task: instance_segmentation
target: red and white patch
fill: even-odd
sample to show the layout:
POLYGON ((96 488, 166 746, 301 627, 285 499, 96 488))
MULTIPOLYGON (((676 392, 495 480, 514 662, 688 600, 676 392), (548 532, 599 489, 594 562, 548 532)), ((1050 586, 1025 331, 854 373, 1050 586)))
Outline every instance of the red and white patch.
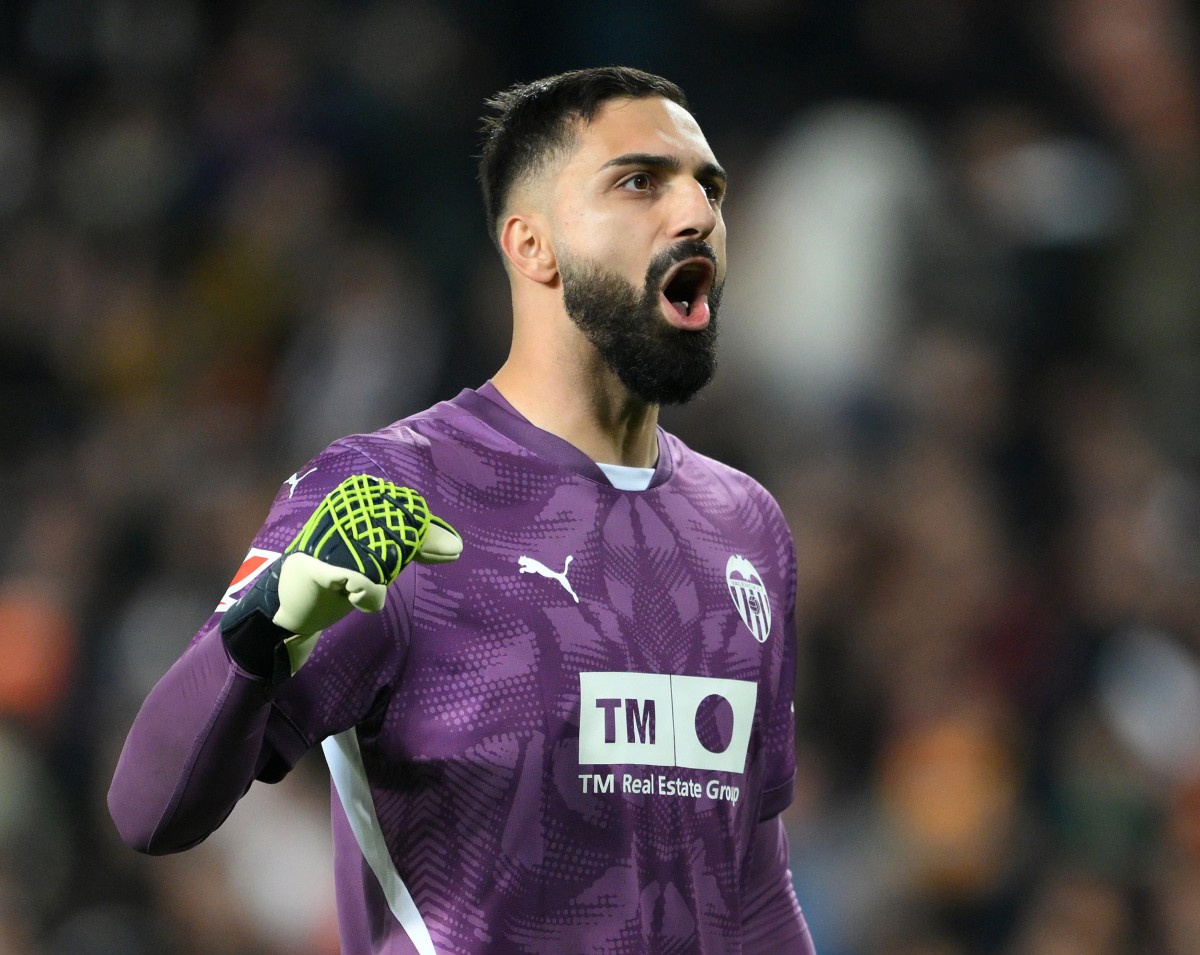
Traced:
POLYGON ((216 607, 216 612, 224 612, 229 609, 241 594, 264 572, 267 567, 282 555, 278 552, 257 548, 251 548, 239 569, 235 574, 228 588, 216 607))

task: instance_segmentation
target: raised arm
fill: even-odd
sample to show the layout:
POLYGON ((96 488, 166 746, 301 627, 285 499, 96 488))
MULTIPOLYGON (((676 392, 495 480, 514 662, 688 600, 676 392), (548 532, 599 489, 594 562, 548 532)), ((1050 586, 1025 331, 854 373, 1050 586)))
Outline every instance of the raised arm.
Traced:
MULTIPOLYGON (((283 553, 218 620, 203 631, 148 695, 125 742, 109 792, 109 810, 123 839, 136 850, 156 854, 178 851, 199 843, 222 823, 256 777, 276 778, 298 758, 297 734, 280 725, 281 736, 293 745, 271 740, 272 696, 302 668, 321 633, 355 609, 373 614, 383 607, 388 587, 411 559, 432 564, 457 559, 462 542, 450 526, 432 515, 418 493, 369 475, 355 475, 341 482, 323 498, 283 553)), ((287 724, 277 715, 274 724, 287 724)))
POLYGON ((221 824, 253 781, 264 754, 264 737, 271 706, 265 680, 246 673, 232 663, 217 627, 197 639, 149 693, 126 739, 108 795, 109 810, 123 840, 138 851, 159 854, 182 850, 198 843, 221 824))

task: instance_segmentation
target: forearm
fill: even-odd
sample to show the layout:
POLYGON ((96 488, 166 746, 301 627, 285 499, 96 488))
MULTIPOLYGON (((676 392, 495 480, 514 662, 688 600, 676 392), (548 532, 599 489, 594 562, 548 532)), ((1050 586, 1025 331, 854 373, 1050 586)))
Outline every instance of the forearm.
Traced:
POLYGON ((221 824, 252 782, 261 754, 270 704, 262 682, 242 672, 230 662, 219 633, 214 631, 200 638, 163 677, 148 696, 127 737, 108 795, 109 810, 124 841, 137 850, 154 854, 180 851, 201 841, 221 824))
POLYGON ((748 888, 743 909, 743 955, 815 955, 814 947, 794 892, 787 862, 787 840, 779 816, 758 825, 755 835, 748 888))

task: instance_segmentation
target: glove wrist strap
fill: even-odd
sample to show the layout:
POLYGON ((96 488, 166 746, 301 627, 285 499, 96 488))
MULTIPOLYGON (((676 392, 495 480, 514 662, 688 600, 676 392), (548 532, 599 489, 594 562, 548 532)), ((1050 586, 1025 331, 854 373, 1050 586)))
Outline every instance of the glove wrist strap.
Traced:
POLYGON ((220 626, 223 641, 231 658, 241 669, 265 681, 271 689, 291 675, 291 665, 284 641, 294 636, 291 632, 275 624, 273 618, 279 609, 278 586, 281 559, 270 566, 248 591, 224 614, 220 626))

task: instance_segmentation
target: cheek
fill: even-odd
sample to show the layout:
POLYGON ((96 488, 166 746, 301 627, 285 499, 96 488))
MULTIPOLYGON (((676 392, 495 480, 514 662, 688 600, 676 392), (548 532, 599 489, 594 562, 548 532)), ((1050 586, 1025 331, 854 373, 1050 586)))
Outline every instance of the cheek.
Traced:
POLYGON ((566 249, 569 254, 576 258, 602 262, 610 266, 614 264, 613 259, 622 254, 626 243, 622 237, 627 231, 618 220, 616 216, 591 209, 579 208, 564 209, 555 225, 557 244, 566 249))
POLYGON ((594 213, 580 221, 585 235, 581 236, 585 242, 589 242, 594 252, 610 260, 633 257, 641 246, 648 244, 647 237, 642 235, 643 225, 613 212, 602 211, 594 213))
POLYGON ((728 267, 728 262, 725 229, 723 225, 710 236, 709 241, 716 253, 718 262, 717 279, 723 281, 725 277, 728 267))
POLYGON ((624 277, 639 288, 645 282, 646 270, 650 259, 651 239, 638 235, 633 226, 613 215, 593 214, 569 223, 564 221, 556 242, 576 261, 588 261, 624 277))
POLYGON ((727 228, 723 218, 718 217, 717 224, 713 231, 710 235, 709 240, 715 249, 723 255, 726 249, 727 237, 727 228))

